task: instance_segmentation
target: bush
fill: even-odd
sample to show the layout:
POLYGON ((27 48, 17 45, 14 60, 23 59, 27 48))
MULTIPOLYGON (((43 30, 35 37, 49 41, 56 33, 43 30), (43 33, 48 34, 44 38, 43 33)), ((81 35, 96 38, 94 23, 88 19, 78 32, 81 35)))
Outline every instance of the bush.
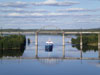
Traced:
MULTIPOLYGON (((83 46, 83 50, 82 48, 83 52, 86 52, 88 50, 94 50, 94 51, 98 50, 98 35, 96 34, 89 34, 91 35, 88 34, 86 35, 82 35, 82 39, 83 43, 82 41, 83 46)), ((74 48, 75 46, 79 51, 80 49, 80 36, 76 37, 78 38, 72 38, 72 42, 74 48)))
POLYGON ((4 37, 0 36, 0 49, 21 49, 25 48, 26 42, 26 37, 22 35, 11 35, 7 36, 2 36, 4 37))
MULTIPOLYGON (((98 35, 94 34, 90 34, 92 35, 82 35, 82 37, 83 45, 96 44, 97 46, 98 42, 98 35)), ((79 36, 75 39, 76 38, 72 38, 72 44, 79 44, 80 46, 80 36, 79 36)))

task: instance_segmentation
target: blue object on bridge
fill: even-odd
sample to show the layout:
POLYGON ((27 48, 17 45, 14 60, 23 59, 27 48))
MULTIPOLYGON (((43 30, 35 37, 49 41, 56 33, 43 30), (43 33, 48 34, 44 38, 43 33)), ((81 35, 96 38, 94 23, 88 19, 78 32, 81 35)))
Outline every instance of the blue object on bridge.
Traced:
POLYGON ((48 44, 50 45, 45 45, 45 51, 48 52, 52 52, 53 50, 53 44, 48 44))
POLYGON ((46 41, 45 50, 47 52, 52 52, 53 50, 53 42, 52 41, 48 41, 47 43, 46 41))

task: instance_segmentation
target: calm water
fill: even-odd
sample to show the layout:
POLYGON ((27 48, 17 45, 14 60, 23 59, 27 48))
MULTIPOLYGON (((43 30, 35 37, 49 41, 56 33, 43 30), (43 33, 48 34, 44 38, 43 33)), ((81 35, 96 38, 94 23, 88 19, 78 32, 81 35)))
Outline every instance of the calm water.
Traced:
MULTIPOLYGON (((21 53, 19 52, 17 52, 7 53, 7 51, 3 53, 0 53, 0 56, 2 56, 4 57, 0 59, 0 75, 68 75, 66 74, 71 75, 98 75, 100 72, 100 60, 70 60, 56 59, 62 57, 63 52, 62 51, 63 47, 62 46, 62 36, 58 35, 39 35, 39 40, 38 53, 38 57, 52 57, 52 59, 23 59, 17 58, 16 60, 16 57, 30 58, 35 57, 35 36, 33 35, 28 35, 27 34, 26 39, 30 38, 31 42, 30 44, 26 43, 26 47, 25 51, 21 53), (54 43, 54 47, 53 52, 45 52, 45 41, 46 41, 50 38, 54 43), (19 55, 14 53, 20 53, 19 55), (7 59, 10 57, 12 59, 7 59)), ((76 36, 70 35, 68 36, 66 36, 65 39, 66 44, 65 51, 65 56, 68 57, 80 57, 80 50, 79 50, 76 48, 75 47, 73 48, 71 43, 67 43, 70 42, 72 37, 76 38, 74 37, 76 36)), ((98 52, 93 50, 87 50, 87 52, 83 52, 83 57, 96 57, 97 59, 98 55, 98 52)))

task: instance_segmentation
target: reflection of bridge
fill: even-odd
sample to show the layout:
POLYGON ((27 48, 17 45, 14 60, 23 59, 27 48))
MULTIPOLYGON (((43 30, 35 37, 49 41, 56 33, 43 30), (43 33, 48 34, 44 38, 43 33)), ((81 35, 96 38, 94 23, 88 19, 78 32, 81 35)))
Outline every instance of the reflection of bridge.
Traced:
POLYGON ((49 58, 45 59, 37 58, 37 59, 40 63, 49 65, 58 64, 63 61, 63 59, 55 58, 49 58))
POLYGON ((30 60, 31 59, 36 60, 34 59, 39 60, 50 60, 48 61, 53 60, 55 61, 56 59, 57 61, 60 60, 100 60, 100 58, 96 58, 86 57, 80 58, 82 57, 4 57, 0 59, 7 60, 5 59, 9 60, 13 59, 11 60, 16 59, 25 59, 30 60))
MULTIPOLYGON (((44 64, 48 65, 52 65, 59 64, 65 60, 96 60, 100 60, 100 58, 81 58, 75 57, 77 58, 73 57, 4 57, 0 59, 2 65, 2 63, 4 63, 6 62, 2 60, 17 60, 19 64, 20 63, 21 63, 22 60, 36 60, 41 63, 44 64)), ((81 62, 82 62, 83 61, 81 61, 81 62)))

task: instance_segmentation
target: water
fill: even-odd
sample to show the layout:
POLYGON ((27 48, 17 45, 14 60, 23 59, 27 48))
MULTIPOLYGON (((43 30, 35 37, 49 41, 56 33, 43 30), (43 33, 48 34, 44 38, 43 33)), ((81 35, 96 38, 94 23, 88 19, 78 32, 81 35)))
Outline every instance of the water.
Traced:
MULTIPOLYGON (((29 45, 27 40, 26 47, 26 48, 24 52, 20 55, 20 54, 18 55, 14 54, 15 52, 9 55, 10 54, 6 52, 6 55, 3 54, 3 58, 0 59, 0 74, 3 75, 68 75, 98 75, 100 72, 100 60, 80 60, 62 59, 61 57, 63 56, 62 37, 61 35, 39 35, 39 40, 38 53, 38 57, 37 59, 33 59, 35 56, 35 36, 33 35, 26 35, 26 39, 30 38, 31 42, 29 45), (46 41, 50 38, 54 43, 54 47, 53 52, 45 52, 45 41, 46 41), (19 59, 21 58, 27 58, 25 59, 19 59), (40 58, 44 58, 46 59, 38 59, 40 58), (45 58, 46 56, 47 58, 45 58)), ((71 35, 67 36, 65 36, 66 47, 65 48, 65 57, 80 57, 80 50, 76 49, 78 48, 72 47, 72 43, 68 43, 71 39, 73 37, 75 38, 77 36, 71 35)), ((83 57, 93 57, 98 58, 98 51, 90 50, 86 52, 83 52, 83 57)))

